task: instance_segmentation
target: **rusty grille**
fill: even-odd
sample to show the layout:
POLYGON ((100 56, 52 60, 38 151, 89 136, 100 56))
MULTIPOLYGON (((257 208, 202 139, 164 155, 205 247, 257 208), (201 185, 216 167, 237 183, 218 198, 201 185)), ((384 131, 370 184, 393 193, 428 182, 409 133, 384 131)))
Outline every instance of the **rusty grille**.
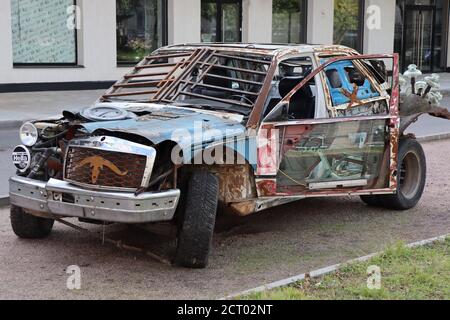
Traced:
POLYGON ((67 155, 65 173, 65 180, 75 183, 81 183, 86 185, 90 185, 98 187, 107 187, 133 189, 137 189, 141 187, 146 164, 146 156, 126 153, 106 151, 102 150, 76 147, 69 147, 67 155))

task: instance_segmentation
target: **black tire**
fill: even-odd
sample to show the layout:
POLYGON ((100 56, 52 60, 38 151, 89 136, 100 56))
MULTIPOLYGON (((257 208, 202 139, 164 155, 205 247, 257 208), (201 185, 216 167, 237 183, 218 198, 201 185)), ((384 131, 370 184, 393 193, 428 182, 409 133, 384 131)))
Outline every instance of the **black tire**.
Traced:
POLYGON ((54 224, 54 220, 34 216, 24 212, 22 208, 12 205, 11 204, 10 215, 11 225, 14 232, 18 237, 28 239, 39 239, 47 237, 51 232, 54 224))
POLYGON ((402 138, 399 144, 397 177, 398 179, 397 193, 390 195, 380 195, 379 197, 382 206, 388 209, 401 210, 407 210, 416 206, 422 196, 426 181, 426 160, 424 152, 421 146, 416 140, 409 138, 402 138))
POLYGON ((175 264, 185 267, 194 268, 204 268, 207 266, 215 224, 218 200, 219 187, 218 178, 210 172, 201 170, 193 172, 188 184, 184 214, 180 217, 180 221, 175 258, 175 264))
POLYGON ((381 206, 381 202, 379 198, 379 195, 362 195, 360 197, 363 202, 369 206, 376 207, 377 207, 381 206))

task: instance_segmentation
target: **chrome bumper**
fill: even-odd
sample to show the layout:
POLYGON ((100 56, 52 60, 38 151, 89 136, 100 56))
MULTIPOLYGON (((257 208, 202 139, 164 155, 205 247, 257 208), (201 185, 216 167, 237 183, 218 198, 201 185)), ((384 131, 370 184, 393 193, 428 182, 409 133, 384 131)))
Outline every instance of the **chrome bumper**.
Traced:
POLYGON ((47 212, 59 217, 76 217, 103 221, 125 223, 142 223, 162 221, 168 221, 173 218, 180 195, 180 190, 176 189, 160 192, 148 192, 135 196, 134 193, 95 191, 78 188, 64 181, 54 179, 44 182, 16 176, 9 179, 10 189, 10 203, 25 209, 41 212, 47 212))

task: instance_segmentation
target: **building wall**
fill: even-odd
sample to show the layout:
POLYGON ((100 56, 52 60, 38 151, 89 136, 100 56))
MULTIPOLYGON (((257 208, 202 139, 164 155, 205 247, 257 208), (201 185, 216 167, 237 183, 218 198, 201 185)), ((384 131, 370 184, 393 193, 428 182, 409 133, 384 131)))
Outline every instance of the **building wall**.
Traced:
MULTIPOLYGON (((78 32, 78 59, 80 66, 70 67, 13 67, 11 23, 11 9, 9 0, 2 0, 0 11, 0 74, 0 84, 23 83, 103 81, 113 81, 121 77, 130 68, 117 66, 116 57, 116 0, 78 0, 82 15, 82 23, 81 28, 78 32)), ((395 0, 366 0, 366 15, 364 31, 364 53, 389 53, 393 51, 395 20, 395 0), (371 17, 367 10, 374 5, 379 6, 381 10, 380 28, 369 30, 367 19, 371 17)), ((201 24, 201 0, 168 0, 168 44, 194 42, 200 42, 201 24)), ((252 42, 269 43, 272 39, 272 0, 243 0, 243 12, 242 37, 244 42, 252 42)), ((333 40, 333 18, 334 0, 308 0, 307 43, 332 44, 333 40)), ((447 61, 450 66, 450 50, 447 61)), ((450 33, 448 41, 450 44, 450 33)))
POLYGON ((272 43, 272 0, 243 0, 243 13, 242 38, 244 42, 265 43, 272 43))
POLYGON ((194 43, 201 41, 201 0, 185 0, 181 1, 177 0, 168 0, 168 40, 169 44, 194 43))
POLYGON ((365 5, 364 41, 364 53, 392 53, 394 50, 395 15, 396 2, 392 0, 366 0, 365 5), (377 8, 381 9, 378 13, 377 8))
POLYGON ((307 42, 313 44, 333 44, 333 34, 334 0, 308 0, 307 28, 307 42))
POLYGON ((11 22, 11 14, 10 16, 11 8, 11 1, 2 1, 2 10, 0 10, 0 30, 3 30, 0 33, 0 45, 2 49, 0 51, 0 83, 5 82, 12 82, 11 75, 12 69, 12 65, 10 65, 12 61, 12 43, 11 22))

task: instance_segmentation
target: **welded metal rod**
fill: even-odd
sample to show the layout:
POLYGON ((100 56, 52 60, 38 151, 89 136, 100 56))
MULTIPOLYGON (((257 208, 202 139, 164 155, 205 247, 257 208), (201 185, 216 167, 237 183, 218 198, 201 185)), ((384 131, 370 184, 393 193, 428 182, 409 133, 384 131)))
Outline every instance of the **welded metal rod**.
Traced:
POLYGON ((54 220, 69 227, 73 228, 81 232, 84 232, 89 235, 93 237, 114 245, 115 246, 120 249, 123 249, 144 254, 160 262, 170 266, 173 264, 166 259, 158 255, 144 249, 124 244, 121 240, 117 241, 103 236, 86 229, 57 217, 53 216, 52 217, 54 220))

